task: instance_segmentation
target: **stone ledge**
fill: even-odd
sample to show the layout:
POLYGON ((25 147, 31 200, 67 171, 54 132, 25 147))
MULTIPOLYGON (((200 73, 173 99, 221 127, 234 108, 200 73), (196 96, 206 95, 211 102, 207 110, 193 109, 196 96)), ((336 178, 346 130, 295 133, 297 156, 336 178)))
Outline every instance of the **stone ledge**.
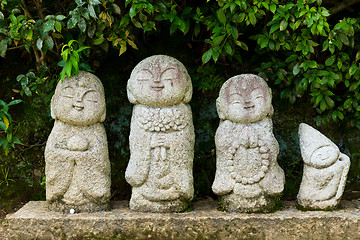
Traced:
POLYGON ((206 200, 195 203, 193 212, 167 214, 161 213, 140 213, 129 210, 127 201, 113 202, 113 210, 106 212, 70 214, 64 214, 49 212, 44 201, 34 201, 27 204, 17 212, 8 216, 9 230, 9 239, 47 239, 171 239, 275 239, 279 240, 304 239, 360 239, 360 214, 359 207, 345 201, 342 202, 343 209, 331 212, 327 211, 300 211, 296 209, 295 202, 283 202, 283 209, 274 213, 259 214, 233 213, 217 211, 217 203, 211 200, 206 200))

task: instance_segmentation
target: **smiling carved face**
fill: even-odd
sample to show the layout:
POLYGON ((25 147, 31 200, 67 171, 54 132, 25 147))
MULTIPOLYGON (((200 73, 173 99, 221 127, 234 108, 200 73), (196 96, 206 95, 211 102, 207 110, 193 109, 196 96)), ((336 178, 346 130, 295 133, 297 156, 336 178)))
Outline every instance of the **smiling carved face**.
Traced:
POLYGON ((171 106, 183 102, 187 102, 191 100, 192 88, 190 78, 184 66, 176 59, 165 55, 156 55, 145 59, 136 66, 132 72, 127 86, 129 99, 131 103, 146 105, 152 107, 160 107, 171 106))
POLYGON ((234 122, 245 123, 249 123, 256 122, 263 119, 272 112, 271 97, 271 92, 266 83, 263 79, 255 75, 249 74, 241 75, 229 79, 223 86, 220 91, 219 97, 217 100, 217 106, 219 115, 222 120, 227 119, 234 122))
POLYGON ((105 120, 106 109, 105 102, 104 90, 100 80, 93 74, 85 72, 79 72, 78 76, 72 77, 62 82, 60 81, 57 86, 51 104, 51 110, 53 119, 58 119, 70 125, 82 126, 91 125, 105 120))

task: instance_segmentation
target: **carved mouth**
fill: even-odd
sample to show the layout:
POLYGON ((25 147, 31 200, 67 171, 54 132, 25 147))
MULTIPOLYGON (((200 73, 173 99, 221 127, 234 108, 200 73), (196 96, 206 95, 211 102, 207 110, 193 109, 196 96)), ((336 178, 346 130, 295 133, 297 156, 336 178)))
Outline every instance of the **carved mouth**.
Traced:
POLYGON ((164 88, 163 84, 161 87, 161 85, 159 86, 151 86, 152 89, 156 91, 160 91, 164 88))
POLYGON ((81 106, 73 105, 74 108, 79 111, 83 110, 84 106, 81 106))
POLYGON ((245 106, 244 109, 251 109, 255 107, 255 105, 250 105, 252 106, 245 106))

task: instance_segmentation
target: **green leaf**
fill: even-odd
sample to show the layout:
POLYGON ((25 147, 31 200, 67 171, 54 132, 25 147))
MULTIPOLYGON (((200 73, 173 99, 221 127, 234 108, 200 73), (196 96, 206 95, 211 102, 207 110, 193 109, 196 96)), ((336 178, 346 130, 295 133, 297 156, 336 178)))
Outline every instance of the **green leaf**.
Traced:
POLYGON ((93 40, 93 44, 96 45, 100 45, 104 40, 104 38, 102 34, 99 38, 93 40))
POLYGON ((119 52, 119 56, 126 52, 127 48, 126 44, 125 44, 123 45, 122 45, 119 52))
POLYGON ((54 29, 54 28, 56 21, 54 20, 51 20, 47 21, 44 25, 44 32, 48 32, 54 29))
POLYGON ((294 54, 292 55, 286 59, 285 63, 286 61, 286 63, 291 62, 297 59, 298 59, 298 55, 294 54))
POLYGON ((339 37, 341 41, 342 42, 346 45, 348 46, 349 44, 349 39, 344 33, 340 33, 339 36, 339 37))
POLYGON ((219 9, 217 12, 217 17, 221 24, 222 23, 224 26, 226 23, 226 16, 224 12, 223 13, 222 9, 219 9))
POLYGON ((81 32, 85 32, 86 30, 86 25, 87 27, 86 22, 84 18, 80 18, 79 23, 78 21, 78 26, 81 32))
POLYGON ((213 40, 213 44, 215 45, 219 45, 223 40, 226 36, 227 35, 221 35, 217 37, 213 40))
POLYGON ((249 15, 249 19, 251 24, 254 26, 256 25, 257 20, 254 13, 252 12, 250 12, 249 15))
POLYGON ((73 73, 77 74, 79 70, 78 63, 78 59, 74 58, 71 58, 71 62, 73 70, 74 70, 73 73))
POLYGON ((323 47, 322 51, 326 51, 324 50, 328 49, 329 45, 329 41, 326 39, 323 43, 323 47))
POLYGON ((8 130, 7 129, 6 126, 4 122, 0 121, 0 128, 4 131, 8 130))
POLYGON ((336 55, 334 55, 330 57, 325 61, 325 64, 326 66, 330 66, 334 63, 336 59, 336 55))
POLYGON ((68 78, 70 78, 72 75, 72 63, 71 61, 67 61, 65 64, 65 72, 68 78))
POLYGON ((247 51, 248 51, 248 47, 244 42, 236 40, 235 43, 237 45, 247 51))
POLYGON ((350 67, 349 72, 350 76, 354 75, 358 68, 356 64, 354 64, 350 67))
POLYGON ((6 40, 2 40, 0 43, 0 56, 4 58, 6 54, 7 48, 8 47, 7 42, 6 40))
POLYGON ((323 99, 320 103, 320 107, 321 111, 325 111, 327 107, 326 101, 323 99))
POLYGON ((73 17, 69 19, 67 23, 67 28, 71 29, 75 27, 78 21, 75 21, 77 20, 73 17))
POLYGON ((66 17, 63 15, 58 15, 54 18, 58 21, 61 21, 65 19, 66 17))
POLYGON ((274 15, 276 10, 276 5, 275 4, 271 4, 270 6, 270 10, 274 15))
POLYGON ((17 104, 24 101, 21 100, 19 99, 11 101, 9 104, 6 105, 11 106, 17 104))
POLYGON ((98 0, 89 0, 89 3, 92 5, 98 5, 102 3, 98 0))
POLYGON ((54 43, 53 39, 49 36, 47 35, 44 40, 45 44, 48 48, 49 49, 53 49, 54 45, 54 43))
POLYGON ((341 121, 342 120, 344 119, 344 115, 339 111, 337 111, 337 115, 341 121))
POLYGON ((76 50, 77 53, 81 52, 86 49, 87 49, 91 48, 87 46, 81 46, 80 48, 76 50))
POLYGON ((344 103, 344 107, 345 109, 350 108, 348 107, 352 104, 353 100, 351 98, 347 99, 344 103))
POLYGON ((272 25, 272 27, 270 29, 269 34, 271 34, 280 28, 280 23, 279 23, 272 25))
POLYGON ((25 94, 28 96, 32 96, 32 93, 29 87, 26 86, 24 89, 25 94))
POLYGON ((42 50, 43 44, 43 40, 42 40, 39 38, 36 43, 37 48, 40 50, 42 50))
POLYGON ((136 16, 136 11, 135 6, 132 6, 129 11, 129 15, 131 19, 132 18, 136 16))
POLYGON ((89 4, 88 7, 89 12, 91 17, 95 18, 96 19, 97 18, 93 5, 89 4))
POLYGON ((80 63, 79 64, 79 69, 84 70, 89 72, 93 72, 93 71, 90 66, 89 64, 82 62, 80 63))
POLYGON ((227 41, 226 44, 224 46, 225 51, 230 55, 232 55, 233 50, 232 49, 229 43, 227 41))
POLYGON ((112 2, 112 6, 114 13, 120 15, 121 13, 121 9, 117 4, 113 3, 112 2))
POLYGON ((261 49, 266 47, 268 45, 269 41, 270 40, 266 37, 264 38, 262 39, 264 40, 262 40, 260 45, 261 49))
POLYGON ((202 61, 204 65, 206 63, 211 59, 212 55, 212 49, 210 49, 204 53, 202 57, 202 61))
POLYGON ((335 105, 334 101, 330 98, 331 97, 325 96, 325 100, 328 106, 332 107, 331 108, 335 106, 335 105))
POLYGON ((215 47, 212 52, 212 57, 215 63, 216 63, 220 55, 220 53, 215 47))
POLYGON ((19 75, 18 75, 16 79, 18 82, 22 80, 25 76, 26 75, 21 74, 19 75))
POLYGON ((316 107, 320 102, 321 101, 323 100, 323 95, 321 94, 319 94, 316 99, 315 104, 316 107))
POLYGON ((294 66, 293 70, 293 74, 296 75, 300 72, 300 63, 298 63, 294 66))
POLYGON ((55 23, 55 27, 56 31, 61 32, 62 28, 61 22, 57 21, 55 23))
POLYGON ((282 31, 286 29, 288 25, 288 23, 286 19, 283 19, 280 24, 280 31, 282 31))

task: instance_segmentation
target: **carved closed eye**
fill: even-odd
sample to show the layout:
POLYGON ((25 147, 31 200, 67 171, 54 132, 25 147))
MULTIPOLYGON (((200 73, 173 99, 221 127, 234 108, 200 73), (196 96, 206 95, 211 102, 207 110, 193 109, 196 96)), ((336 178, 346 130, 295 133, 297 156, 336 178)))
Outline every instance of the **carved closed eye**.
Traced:
POLYGON ((233 93, 231 94, 229 100, 230 98, 230 103, 242 103, 244 99, 244 97, 239 93, 233 93))
POLYGON ((257 88, 255 88, 251 93, 251 97, 252 95, 253 99, 258 99, 265 98, 264 94, 262 93, 261 89, 257 88))
POLYGON ((161 79, 164 80, 173 80, 177 78, 178 76, 178 71, 174 68, 169 68, 164 71, 163 72, 161 76, 161 79))
POLYGON ((94 90, 89 90, 91 91, 87 91, 84 95, 84 101, 85 101, 96 102, 94 103, 98 102, 99 98, 100 97, 98 92, 94 90))
POLYGON ((74 90, 73 87, 69 86, 67 86, 63 88, 62 92, 62 96, 69 98, 73 98, 75 93, 74 94, 74 90))
POLYGON ((142 69, 136 74, 138 75, 137 80, 140 81, 148 81, 152 79, 153 79, 153 75, 151 71, 147 69, 142 69))

